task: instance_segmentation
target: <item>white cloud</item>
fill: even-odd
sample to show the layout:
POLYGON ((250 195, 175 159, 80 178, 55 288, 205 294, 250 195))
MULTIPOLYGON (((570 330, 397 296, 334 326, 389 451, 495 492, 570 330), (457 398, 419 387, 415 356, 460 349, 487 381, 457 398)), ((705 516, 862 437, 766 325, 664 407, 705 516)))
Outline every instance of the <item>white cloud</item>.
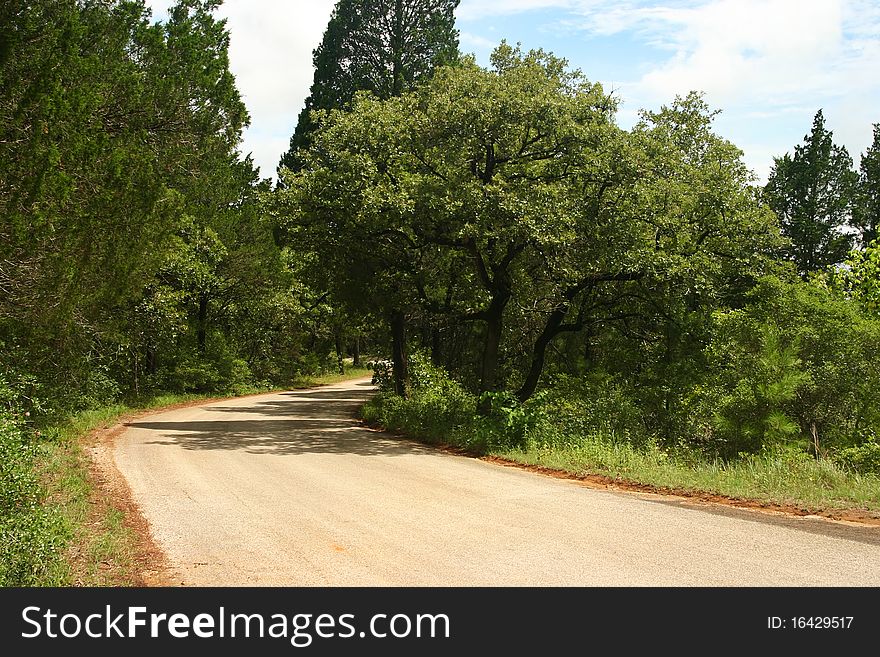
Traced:
POLYGON ((810 2, 802 0, 711 0, 670 5, 642 3, 591 9, 582 25, 589 33, 606 36, 633 31, 645 44, 670 51, 668 58, 646 63, 647 71, 635 82, 641 95, 658 99, 695 89, 703 90, 719 104, 735 102, 745 96, 775 105, 786 104, 795 96, 799 98, 832 90, 842 67, 859 45, 844 40, 844 0, 825 0, 810 2))
POLYGON ((809 129, 814 111, 824 108, 827 127, 834 132, 836 142, 846 144, 857 163, 859 152, 870 144, 873 122, 879 121, 880 96, 880 6, 870 0, 694 0, 655 2, 641 0, 618 4, 604 3, 582 13, 581 27, 587 34, 608 37, 626 34, 653 49, 653 58, 642 62, 640 71, 620 86, 625 103, 631 107, 655 107, 691 90, 704 91, 711 106, 724 109, 717 125, 724 135, 745 149, 747 161, 764 179, 774 156, 791 150, 809 129))
POLYGON ((529 11, 548 9, 570 9, 593 3, 583 0, 462 0, 456 12, 456 18, 463 21, 476 20, 482 18, 495 16, 517 14, 529 11))
POLYGON ((174 4, 174 0, 146 0, 145 4, 151 9, 153 17, 158 20, 167 17, 167 10, 174 4))
POLYGON ((312 52, 319 45, 334 5, 334 0, 311 0, 307 2, 292 2, 288 0, 228 0, 221 6, 219 14, 227 18, 230 35, 230 68, 236 77, 239 89, 251 115, 251 127, 244 136, 243 151, 251 151, 263 177, 274 176, 280 155, 288 149, 288 141, 309 91, 313 79, 312 52), (258 127, 262 135, 273 134, 272 138, 254 138, 258 127))
POLYGON ((500 40, 492 40, 473 33, 462 31, 459 36, 460 47, 462 51, 469 52, 475 49, 482 51, 490 52, 499 45, 500 40))

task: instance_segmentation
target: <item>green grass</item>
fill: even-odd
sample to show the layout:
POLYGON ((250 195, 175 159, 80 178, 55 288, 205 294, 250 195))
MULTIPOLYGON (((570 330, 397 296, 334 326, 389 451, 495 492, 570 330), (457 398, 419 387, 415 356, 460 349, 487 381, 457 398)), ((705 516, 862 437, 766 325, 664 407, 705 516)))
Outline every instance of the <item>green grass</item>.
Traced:
POLYGON ((635 483, 687 492, 712 494, 759 502, 794 506, 815 511, 839 511, 880 512, 880 477, 849 472, 828 460, 816 460, 806 455, 784 452, 777 454, 757 455, 728 463, 703 459, 697 454, 671 455, 657 448, 638 450, 626 444, 613 444, 600 441, 585 441, 578 445, 559 447, 491 450, 491 454, 514 462, 546 467, 579 476, 598 475, 635 483))
POLYGON ((880 477, 874 474, 857 474, 827 459, 818 461, 797 448, 781 449, 774 453, 758 454, 726 462, 707 458, 695 449, 664 450, 652 443, 643 446, 599 436, 564 436, 553 430, 551 440, 537 428, 523 441, 528 447, 511 447, 500 444, 504 430, 489 436, 474 415, 474 406, 466 400, 443 400, 431 391, 406 400, 390 395, 379 395, 365 405, 362 415, 367 421, 424 442, 445 444, 466 449, 475 454, 486 454, 518 463, 548 468, 576 476, 598 475, 620 481, 684 493, 717 495, 750 501, 796 507, 814 512, 852 512, 880 516, 880 477))
MULTIPOLYGON (((139 584, 135 570, 138 549, 138 537, 126 523, 125 513, 98 487, 89 472, 90 460, 86 450, 93 431, 110 428, 127 417, 140 412, 217 398, 217 394, 209 395, 163 393, 102 408, 80 412, 44 432, 36 468, 45 493, 44 507, 58 519, 53 531, 56 544, 65 546, 63 558, 52 565, 35 585, 50 586, 122 586, 139 584)), ((371 371, 364 368, 350 368, 345 375, 333 374, 305 377, 292 383, 291 388, 301 388, 334 383, 370 375, 371 371)), ((255 388, 236 390, 238 396, 271 392, 255 388)))
POLYGON ((300 388, 311 387, 317 385, 324 385, 336 383, 357 378, 372 376, 373 372, 365 367, 347 367, 345 374, 334 373, 314 376, 304 377, 295 381, 293 387, 300 388))

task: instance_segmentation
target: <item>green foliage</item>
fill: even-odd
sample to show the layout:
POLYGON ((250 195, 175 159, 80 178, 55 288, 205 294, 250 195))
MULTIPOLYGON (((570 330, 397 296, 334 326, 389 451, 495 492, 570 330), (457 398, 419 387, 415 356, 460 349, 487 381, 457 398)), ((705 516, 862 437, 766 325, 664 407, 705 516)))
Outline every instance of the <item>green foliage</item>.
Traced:
POLYGON ((475 418, 476 398, 451 380, 441 386, 413 393, 408 399, 389 392, 378 394, 367 403, 362 412, 364 419, 393 431, 401 431, 410 436, 434 443, 449 444, 472 448, 479 447, 471 429, 475 418))
POLYGON ((860 473, 880 475, 880 444, 875 433, 871 431, 864 436, 864 442, 838 450, 834 455, 834 459, 843 466, 860 473))
POLYGON ((307 330, 297 284, 257 200, 269 187, 237 149, 249 119, 228 66, 229 36, 212 0, 184 0, 173 5, 165 22, 153 22, 141 0, 15 2, 3 28, 4 57, 0 61, 0 303, 0 336, 4 364, 32 373, 57 412, 102 406, 129 394, 137 396, 168 386, 176 390, 229 390, 248 383, 292 381, 301 371, 288 365, 301 357, 307 330))
POLYGON ((820 109, 815 116, 810 134, 806 135, 803 144, 796 146, 794 154, 776 158, 764 191, 768 204, 779 217, 784 235, 792 241, 786 253, 803 275, 841 263, 852 248, 853 237, 840 229, 850 223, 856 198, 857 175, 852 169, 852 160, 845 148, 832 143, 832 132, 826 129, 823 114, 820 109))
POLYGON ((479 397, 480 413, 474 418, 473 429, 473 446, 483 451, 499 448, 521 448, 527 445, 533 431, 543 418, 543 414, 524 407, 514 395, 508 392, 485 391, 479 397))
POLYGON ((321 43, 313 53, 314 75, 313 82, 290 143, 290 149, 281 159, 279 166, 297 169, 301 163, 297 151, 308 146, 311 140, 311 133, 316 127, 312 113, 317 110, 345 109, 358 91, 368 91, 381 98, 389 98, 413 87, 431 73, 436 65, 452 63, 458 56, 458 33, 454 26, 454 11, 460 0, 337 0, 321 43))
POLYGON ((394 389, 393 370, 393 366, 391 361, 386 358, 367 362, 367 368, 372 371, 372 377, 371 381, 377 388, 380 393, 391 393, 394 389))
POLYGON ((383 101, 362 93, 348 111, 323 113, 311 147, 301 152, 305 168, 283 174, 285 187, 271 198, 271 210, 299 242, 320 255, 317 261, 336 302, 384 317, 403 307, 438 337, 435 355, 457 354, 444 364, 480 391, 500 391, 518 385, 517 398, 525 401, 536 391, 551 344, 565 333, 582 331, 588 324, 615 323, 632 312, 633 298, 653 344, 632 344, 633 355, 649 349, 657 354, 656 379, 669 379, 679 349, 670 333, 709 315, 707 306, 771 268, 766 257, 778 244, 778 225, 757 198, 739 150, 712 132, 712 114, 697 94, 645 115, 630 134, 614 125, 615 101, 559 58, 540 50, 527 53, 503 43, 494 53, 488 71, 469 61, 440 69, 416 91, 383 101), (460 345, 442 345, 441 334, 462 336, 460 345))
POLYGON ((412 388, 409 397, 405 398, 395 394, 390 360, 382 359, 371 361, 370 368, 373 372, 373 381, 379 385, 380 392, 364 406, 362 413, 366 420, 396 431, 403 431, 412 436, 432 442, 474 447, 473 426, 476 407, 476 398, 440 368, 432 364, 429 358, 422 353, 414 352, 410 358, 412 388))
POLYGON ((720 318, 712 350, 711 367, 715 368, 723 392, 712 399, 714 432, 710 449, 727 456, 740 452, 757 452, 766 448, 774 448, 800 433, 798 425, 786 415, 785 410, 796 397, 800 388, 810 382, 810 375, 802 370, 797 345, 784 343, 774 325, 756 325, 743 319, 740 313, 732 312, 720 318))
POLYGON ((421 383, 414 388, 409 399, 392 394, 389 380, 387 390, 366 404, 363 417, 388 428, 431 441, 456 445, 482 453, 500 449, 524 449, 534 446, 546 447, 577 444, 594 440, 625 443, 643 446, 647 443, 638 421, 638 413, 619 384, 606 377, 597 377, 590 382, 561 376, 556 385, 536 395, 524 405, 510 392, 484 392, 478 397, 466 391, 443 371, 417 355, 413 377, 421 383))
POLYGON ((749 295, 749 303, 743 309, 720 314, 711 349, 711 376, 704 386, 695 391, 693 413, 698 424, 716 409, 720 412, 712 428, 694 429, 694 435, 722 453, 733 454, 739 449, 754 451, 790 438, 817 456, 861 441, 859 437, 866 429, 876 430, 880 416, 880 359, 876 358, 880 344, 880 321, 860 315, 858 308, 820 282, 789 282, 765 277, 749 295))
POLYGON ((875 123, 873 127, 873 141, 870 147, 861 156, 856 206, 853 218, 853 224, 861 231, 862 245, 867 246, 880 237, 880 181, 880 123, 875 123))
POLYGON ((44 494, 34 470, 34 463, 37 456, 36 435, 29 425, 30 411, 21 411, 20 393, 0 377, 0 398, 3 402, 0 412, 0 586, 26 586, 59 584, 63 570, 61 553, 68 539, 65 526, 55 511, 42 505, 44 494))
POLYGON ((532 415, 541 417, 542 421, 536 422, 531 441, 538 446, 558 446, 590 440, 597 440, 641 446, 647 442, 648 438, 642 413, 637 404, 635 393, 620 376, 614 376, 599 371, 583 377, 558 375, 546 389, 541 391, 525 404, 532 415))
POLYGON ((845 266, 831 273, 830 277, 832 285, 851 298, 869 315, 880 318, 880 241, 875 241, 868 244, 864 250, 852 252, 846 261, 845 266))

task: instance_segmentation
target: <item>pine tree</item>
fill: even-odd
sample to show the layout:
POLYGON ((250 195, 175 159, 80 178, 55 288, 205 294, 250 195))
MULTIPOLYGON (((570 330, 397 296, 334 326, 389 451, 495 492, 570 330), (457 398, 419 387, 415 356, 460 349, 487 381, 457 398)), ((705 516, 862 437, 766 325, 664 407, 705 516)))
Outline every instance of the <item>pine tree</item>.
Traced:
POLYGON ((863 246, 867 246, 878 238, 878 230, 880 230, 880 123, 873 125, 873 143, 866 152, 862 155, 860 167, 860 177, 858 185, 857 206, 855 211, 854 222, 861 232, 863 246))
POLYGON ((852 221, 852 212, 858 176, 854 170, 852 160, 846 149, 833 143, 833 133, 827 129, 821 108, 815 116, 811 132, 804 139, 804 143, 795 147, 794 155, 787 154, 775 160, 765 191, 767 202, 779 218, 784 235, 792 241, 786 253, 803 276, 842 262, 853 247, 853 235, 841 230, 852 221))
POLYGON ((344 108, 358 91, 369 91, 383 99, 400 94, 431 73, 436 66, 454 61, 458 54, 458 33, 454 26, 454 12, 460 0, 338 0, 321 43, 312 55, 315 71, 311 89, 290 142, 290 150, 282 156, 279 167, 297 168, 296 150, 309 144, 309 136, 314 128, 311 116, 313 110, 344 108))

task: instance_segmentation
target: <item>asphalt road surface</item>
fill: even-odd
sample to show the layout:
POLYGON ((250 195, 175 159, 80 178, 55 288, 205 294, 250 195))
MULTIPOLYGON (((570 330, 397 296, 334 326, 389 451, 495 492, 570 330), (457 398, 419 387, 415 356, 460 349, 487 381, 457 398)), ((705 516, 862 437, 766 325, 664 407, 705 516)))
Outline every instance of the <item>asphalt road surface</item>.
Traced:
POLYGON ((180 584, 194 586, 880 586, 880 529, 713 506, 699 506, 673 499, 589 488, 581 484, 448 453, 359 426, 352 414, 372 391, 369 381, 361 380, 315 389, 243 398, 161 413, 134 421, 116 442, 114 458, 180 584))

